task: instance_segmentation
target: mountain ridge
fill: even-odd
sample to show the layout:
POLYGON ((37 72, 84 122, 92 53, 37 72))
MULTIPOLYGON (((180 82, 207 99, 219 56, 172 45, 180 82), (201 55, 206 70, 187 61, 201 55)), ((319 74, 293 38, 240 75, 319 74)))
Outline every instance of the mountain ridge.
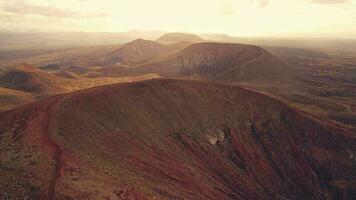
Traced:
POLYGON ((200 37, 198 35, 186 33, 167 33, 165 34, 156 40, 158 42, 164 44, 171 44, 179 42, 192 42, 194 43, 199 42, 203 42, 204 40, 200 37))
MULTIPOLYGON (((21 156, 11 165, 19 178, 27 173, 34 173, 29 185, 40 189, 32 191, 31 195, 59 198, 88 199, 117 198, 128 196, 134 199, 170 199, 174 198, 193 199, 274 199, 278 198, 301 199, 323 199, 327 195, 333 198, 353 197, 355 175, 351 173, 355 168, 351 156, 356 150, 353 145, 356 139, 354 134, 327 123, 323 124, 305 116, 281 102, 259 93, 233 86, 202 81, 162 79, 155 79, 146 81, 109 85, 52 97, 0 114, 0 123, 4 131, 2 142, 8 144, 8 138, 15 137, 17 141, 10 143, 18 152, 1 151, 13 156, 26 155, 32 151, 32 157, 21 156), (27 163, 37 161, 23 172, 19 172, 27 163), (159 113, 165 113, 164 118, 159 113)), ((11 157, 4 156, 5 166, 11 157)), ((19 191, 27 191, 25 186, 19 191)))

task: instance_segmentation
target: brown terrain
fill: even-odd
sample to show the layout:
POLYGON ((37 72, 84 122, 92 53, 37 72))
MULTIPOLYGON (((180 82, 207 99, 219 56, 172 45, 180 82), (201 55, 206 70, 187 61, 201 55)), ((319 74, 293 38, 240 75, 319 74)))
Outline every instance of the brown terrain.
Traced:
POLYGON ((33 95, 29 93, 10 89, 6 88, 0 87, 0 112, 5 110, 9 110, 17 107, 24 104, 34 101, 35 99, 33 95))
POLYGON ((81 77, 96 83, 98 78, 117 78, 130 80, 132 76, 155 77, 180 77, 192 79, 205 79, 236 84, 249 88, 265 92, 286 100, 291 105, 326 120, 331 120, 356 131, 356 118, 354 66, 356 56, 351 45, 341 41, 333 42, 308 40, 304 41, 255 40, 230 37, 226 35, 203 35, 203 39, 219 41, 220 43, 208 42, 201 40, 192 40, 192 38, 199 38, 199 36, 188 34, 173 33, 164 35, 160 38, 173 38, 171 44, 163 44, 153 41, 140 39, 120 45, 84 47, 60 50, 54 50, 37 55, 24 56, 24 51, 16 56, 5 59, 7 68, 19 62, 25 62, 38 66, 43 70, 65 78, 81 77), (264 45, 262 48, 252 45, 232 43, 221 43, 222 41, 234 42, 238 41, 264 45), (301 48, 304 44, 305 48, 301 48))
POLYGON ((61 78, 57 76, 47 72, 42 71, 36 67, 26 64, 21 64, 15 68, 5 72, 1 74, 0 79, 0 86, 16 90, 37 94, 53 94, 59 92, 66 92, 65 88, 61 84, 61 78))
POLYGON ((206 82, 182 80, 163 80, 157 79, 142 82, 115 84, 58 96, 37 102, 0 114, 1 140, 1 194, 8 199, 151 199, 309 199, 352 199, 356 197, 355 178, 355 145, 356 139, 354 134, 336 125, 320 121, 292 108, 277 100, 262 94, 237 87, 206 82))
POLYGON ((44 71, 37 67, 28 64, 22 63, 13 68, 11 68, 0 73, 0 111, 11 109, 32 101, 57 94, 61 94, 92 87, 109 84, 153 78, 155 76, 146 75, 134 77, 126 78, 125 77, 115 78, 102 77, 90 78, 83 77, 67 71, 61 70, 52 71, 53 73, 44 71))
POLYGON ((136 63, 129 65, 113 65, 95 69, 95 71, 104 76, 136 76, 146 74, 156 74, 162 77, 172 77, 197 78, 228 82, 249 82, 260 83, 273 82, 278 83, 287 81, 292 82, 301 77, 300 73, 281 61, 276 57, 261 48, 251 45, 219 43, 212 43, 206 42, 191 44, 183 44, 188 46, 177 50, 178 43, 172 45, 176 47, 171 51, 166 49, 172 46, 164 46, 156 42, 143 40, 139 40, 128 44, 113 53, 110 57, 120 60, 125 60, 131 55, 131 62, 123 62, 126 63, 136 63), (157 49, 148 54, 141 54, 145 51, 152 48, 157 49))
POLYGON ((175 77, 195 77, 216 80, 223 80, 226 82, 241 82, 246 81, 257 82, 261 81, 272 82, 276 81, 277 82, 283 81, 283 79, 295 79, 296 73, 285 64, 264 50, 256 46, 245 45, 241 44, 206 43, 198 43, 190 46, 175 54, 155 62, 142 64, 136 67, 135 71, 155 72, 164 77, 170 76, 175 77))
POLYGON ((356 54, 352 45, 343 41, 286 40, 246 38, 239 38, 218 34, 199 35, 179 33, 171 33, 158 37, 156 32, 144 34, 135 31, 122 34, 89 34, 71 36, 62 34, 63 45, 55 44, 57 34, 41 35, 32 34, 22 40, 53 41, 56 47, 40 46, 34 49, 33 43, 20 44, 16 35, 0 48, 0 199, 59 199, 63 200, 80 199, 178 199, 207 199, 216 200, 233 199, 260 200, 264 199, 293 200, 308 199, 313 200, 356 199, 356 66, 356 54), (71 42, 75 38, 84 36, 83 41, 71 42))
POLYGON ((315 114, 324 119, 332 120, 356 131, 356 56, 355 47, 351 41, 347 42, 342 40, 331 43, 333 45, 325 45, 328 43, 323 43, 312 49, 302 49, 299 47, 284 48, 278 47, 266 47, 266 49, 275 54, 286 63, 288 63, 298 71, 310 74, 313 80, 303 84, 310 89, 296 95, 284 95, 285 99, 293 103, 294 106, 307 112, 315 114))

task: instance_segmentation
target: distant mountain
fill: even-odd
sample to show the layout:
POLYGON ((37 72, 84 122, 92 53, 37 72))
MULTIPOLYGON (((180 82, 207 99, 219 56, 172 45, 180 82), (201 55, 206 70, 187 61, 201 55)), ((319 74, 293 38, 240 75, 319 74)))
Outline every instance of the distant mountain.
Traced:
POLYGON ((13 69, 7 71, 1 74, 0 79, 0 86, 3 87, 16 90, 38 94, 44 94, 46 95, 51 94, 62 93, 67 90, 61 85, 61 77, 59 77, 50 73, 45 72, 36 67, 26 64, 21 64, 13 69))
POLYGON ((0 50, 22 50, 29 49, 33 50, 40 49, 57 49, 62 48, 83 46, 104 45, 116 45, 126 43, 130 41, 134 40, 138 38, 142 38, 150 40, 155 40, 165 33, 158 31, 145 31, 131 30, 133 31, 121 32, 102 33, 96 32, 70 32, 48 33, 34 33, 4 32, 5 33, 0 32, 0 50))
POLYGON ((179 50, 187 46, 187 43, 177 43, 168 45, 164 45, 154 41, 146 40, 142 39, 138 39, 123 45, 123 46, 118 49, 112 52, 106 60, 110 63, 116 64, 133 65, 137 64, 141 62, 150 58, 153 58, 159 55, 166 54, 179 50))
POLYGON ((199 38, 200 37, 205 40, 210 41, 218 42, 233 43, 240 43, 244 41, 244 38, 236 37, 225 34, 199 34, 199 38))
POLYGON ((167 33, 158 39, 157 42, 164 44, 171 44, 181 42, 202 42, 203 40, 198 36, 193 34, 183 33, 167 33))
POLYGON ((148 40, 138 39, 124 45, 117 50, 111 53, 110 57, 112 62, 116 62, 117 63, 131 65, 129 64, 134 64, 145 59, 155 56, 164 52, 165 50, 165 46, 156 42, 148 40))
POLYGON ((165 77, 186 77, 199 78, 229 82, 249 82, 270 83, 287 82, 295 80, 300 75, 286 64, 281 61, 277 58, 261 48, 255 46, 239 44, 213 43, 196 43, 178 52, 160 60, 156 60, 153 62, 140 65, 129 71, 131 73, 155 73, 165 77))
POLYGON ((36 102, 14 110, 0 113, 1 157, 0 195, 10 199, 171 199, 241 200, 299 199, 307 200, 324 199, 355 199, 356 183, 355 165, 356 145, 355 134, 329 123, 319 121, 272 98, 255 92, 232 86, 206 82, 181 80, 152 80, 148 81, 113 85, 94 88, 65 95, 59 95, 36 102))

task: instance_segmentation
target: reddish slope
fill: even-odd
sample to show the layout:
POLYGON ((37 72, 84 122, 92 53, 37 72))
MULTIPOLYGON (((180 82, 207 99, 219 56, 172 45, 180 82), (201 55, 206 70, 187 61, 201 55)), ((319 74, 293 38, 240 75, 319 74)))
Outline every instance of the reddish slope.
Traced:
POLYGON ((291 82, 299 76, 294 70, 274 56, 259 47, 247 45, 239 44, 207 43, 200 43, 198 44, 194 44, 173 55, 159 61, 141 65, 135 68, 132 73, 138 72, 145 73, 156 73, 162 76, 169 77, 195 77, 214 80, 218 80, 228 82, 260 82, 264 83, 279 82, 291 82))
POLYGON ((48 195, 60 199, 232 199, 350 199, 355 198, 356 165, 354 156, 356 152, 356 139, 354 134, 306 116, 269 97, 250 91, 230 86, 194 81, 162 80, 151 80, 137 83, 120 84, 90 89, 63 96, 58 96, 15 110, 0 114, 1 139, 0 152, 2 163, 0 183, 4 185, 0 195, 12 193, 18 195, 48 195), (26 185, 16 184, 20 192, 15 193, 7 181, 9 175, 28 181, 26 185), (28 166, 34 160, 36 164, 28 166))

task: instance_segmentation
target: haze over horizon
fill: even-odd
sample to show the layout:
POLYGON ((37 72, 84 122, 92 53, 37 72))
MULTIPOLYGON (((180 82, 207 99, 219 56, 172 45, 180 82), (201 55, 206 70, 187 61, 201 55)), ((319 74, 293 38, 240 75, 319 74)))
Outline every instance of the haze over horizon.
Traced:
POLYGON ((287 1, 279 0, 197 0, 193 2, 186 0, 157 0, 147 1, 133 0, 129 1, 121 0, 106 0, 105 2, 97 0, 4 0, 0 0, 0 30, 5 31, 36 32, 121 32, 131 30, 157 30, 168 32, 213 33, 222 33, 236 36, 293 37, 323 37, 354 38, 356 34, 356 0, 291 0, 287 1))
POLYGON ((178 200, 356 200, 356 0, 0 0, 0 200, 178 200))

